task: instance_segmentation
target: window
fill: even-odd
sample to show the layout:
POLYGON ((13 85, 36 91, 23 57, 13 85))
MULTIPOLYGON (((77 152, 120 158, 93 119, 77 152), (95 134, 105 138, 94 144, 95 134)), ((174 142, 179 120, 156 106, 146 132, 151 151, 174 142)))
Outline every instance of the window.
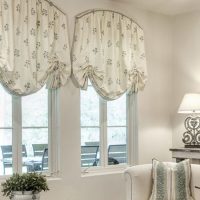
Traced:
POLYGON ((87 91, 81 91, 80 97, 81 101, 81 167, 85 167, 88 168, 96 166, 103 167, 114 165, 119 165, 128 164, 129 162, 128 156, 129 152, 129 144, 126 142, 129 136, 129 132, 131 132, 129 125, 129 112, 127 108, 129 107, 129 96, 125 94, 117 100, 111 101, 106 101, 101 98, 94 89, 90 82, 87 91))
POLYGON ((52 130, 56 122, 52 118, 55 113, 55 102, 56 92, 49 92, 44 88, 40 90, 34 94, 22 97, 13 96, 9 94, 0 85, 0 96, 4 98, 0 98, 0 175, 9 175, 15 172, 26 172, 39 171, 50 172, 54 169, 55 170, 56 166, 54 166, 50 163, 57 163, 52 161, 55 156, 50 156, 52 150, 56 151, 56 147, 49 142, 54 135, 52 130))
POLYGON ((100 100, 96 92, 93 87, 90 84, 87 91, 81 91, 81 153, 82 151, 81 160, 81 164, 83 167, 87 167, 91 166, 97 162, 97 155, 98 157, 98 163, 100 163, 101 157, 99 152, 100 148, 99 149, 100 139, 100 110, 99 108, 100 100))
POLYGON ((5 92, 1 85, 0 86, 0 144, 2 153, 0 155, 0 175, 6 174, 10 174, 12 173, 12 156, 10 159, 10 155, 5 151, 12 145, 12 96, 5 92), (4 159, 11 160, 8 162, 4 162, 4 159), (11 170, 7 170, 9 167, 11 170))
MULTIPOLYGON (((22 97, 22 147, 25 146, 27 152, 27 157, 29 157, 33 158, 36 162, 32 164, 28 165, 30 163, 25 163, 25 167, 29 171, 39 170, 44 170, 43 164, 41 158, 43 157, 44 151, 44 150, 48 148, 48 94, 48 90, 44 89, 43 89, 36 93, 28 96, 22 97)), ((22 149, 22 161, 27 159, 26 158, 26 153, 23 153, 23 147, 22 149)))

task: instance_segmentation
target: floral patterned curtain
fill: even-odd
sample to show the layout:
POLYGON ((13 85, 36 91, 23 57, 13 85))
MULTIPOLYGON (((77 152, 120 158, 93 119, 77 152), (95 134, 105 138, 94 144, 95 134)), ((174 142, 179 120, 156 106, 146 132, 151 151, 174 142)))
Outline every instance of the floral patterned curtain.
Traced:
POLYGON ((66 16, 55 7, 47 1, 39 0, 0 0, 0 82, 12 93, 18 95, 27 95, 36 92, 46 84, 49 89, 57 88, 65 84, 71 73, 70 58, 68 40, 66 16))
POLYGON ((147 78, 146 61, 144 47, 144 37, 143 30, 131 19, 119 13, 111 11, 96 10, 77 16, 76 21, 73 46, 72 54, 73 72, 75 78, 82 89, 87 89, 88 79, 90 79, 97 92, 104 98, 108 100, 116 99, 126 92, 136 92, 144 88, 147 78))

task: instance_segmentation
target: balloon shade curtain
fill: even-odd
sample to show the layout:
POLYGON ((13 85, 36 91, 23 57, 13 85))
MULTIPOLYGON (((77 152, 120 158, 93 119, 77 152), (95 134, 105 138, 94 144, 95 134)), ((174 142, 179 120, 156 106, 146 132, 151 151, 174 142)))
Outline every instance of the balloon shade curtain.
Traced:
POLYGON ((0 0, 0 82, 12 93, 18 95, 27 95, 35 92, 42 88, 46 84, 48 89, 55 89, 65 84, 71 73, 71 69, 67 29, 66 16, 55 7, 47 1, 39 0, 0 0))
POLYGON ((146 62, 144 46, 144 33, 140 26, 131 19, 119 13, 113 11, 95 10, 77 16, 76 20, 72 54, 73 74, 80 87, 83 89, 87 89, 88 82, 88 78, 90 79, 95 89, 104 99, 111 100, 118 98, 127 91, 130 93, 137 92, 145 87, 147 77, 146 62))

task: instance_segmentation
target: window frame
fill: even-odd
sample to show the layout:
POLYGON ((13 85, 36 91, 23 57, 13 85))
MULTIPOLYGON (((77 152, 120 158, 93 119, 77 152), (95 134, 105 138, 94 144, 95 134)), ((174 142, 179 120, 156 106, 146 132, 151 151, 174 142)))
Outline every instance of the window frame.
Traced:
MULTIPOLYGON (((127 158, 127 163, 123 163, 119 165, 108 165, 108 161, 107 163, 108 158, 107 141, 107 128, 111 126, 107 126, 107 101, 99 97, 99 126, 96 126, 97 127, 99 127, 100 135, 99 142, 100 148, 101 162, 100 166, 81 167, 81 172, 82 176, 89 175, 95 175, 101 173, 105 174, 106 173, 120 172, 124 170, 125 168, 129 166, 138 164, 138 121, 137 100, 137 93, 134 93, 130 94, 126 94, 126 117, 127 115, 126 122, 126 136, 127 158)), ((80 139, 81 137, 81 130, 82 128, 91 127, 95 127, 95 126, 81 126, 81 121, 80 123, 80 139)), ((81 104, 81 93, 80 95, 80 106, 81 104)), ((80 120, 81 118, 81 107, 80 109, 80 120)), ((87 86, 95 88, 91 85, 87 86)), ((81 160, 81 153, 80 155, 80 162, 81 160)), ((117 126, 112 126, 115 127, 119 127, 117 126)))
MULTIPOLYGON (((48 106, 48 160, 48 171, 45 171, 41 173, 49 177, 57 177, 60 171, 60 167, 59 162, 60 164, 59 153, 59 137, 58 114, 58 91, 56 90, 48 90, 48 100, 47 98, 48 106)), ((13 154, 12 160, 13 164, 12 169, 13 169, 13 173, 22 173, 22 128, 23 130, 22 123, 22 97, 18 96, 11 95, 12 101, 12 128, 11 126, 12 134, 12 156, 13 154)), ((9 175, 0 175, 0 179, 4 179, 5 177, 9 177, 13 174, 9 175)), ((41 127, 37 127, 35 126, 31 127, 31 126, 27 128, 41 128, 41 127)))

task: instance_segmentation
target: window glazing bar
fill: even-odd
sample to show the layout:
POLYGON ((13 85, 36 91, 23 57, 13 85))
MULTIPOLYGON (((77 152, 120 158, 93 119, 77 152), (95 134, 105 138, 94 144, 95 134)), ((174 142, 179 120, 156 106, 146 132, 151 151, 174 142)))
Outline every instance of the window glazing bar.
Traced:
POLYGON ((81 126, 81 128, 100 128, 100 126, 81 126))
POLYGON ((128 126, 126 125, 122 125, 124 126, 120 125, 122 126, 118 125, 114 126, 115 125, 111 126, 106 126, 109 128, 121 128, 119 127, 126 128, 128 126))
POLYGON ((46 129, 47 128, 48 130, 48 127, 44 127, 40 126, 42 127, 22 127, 22 129, 46 129))

